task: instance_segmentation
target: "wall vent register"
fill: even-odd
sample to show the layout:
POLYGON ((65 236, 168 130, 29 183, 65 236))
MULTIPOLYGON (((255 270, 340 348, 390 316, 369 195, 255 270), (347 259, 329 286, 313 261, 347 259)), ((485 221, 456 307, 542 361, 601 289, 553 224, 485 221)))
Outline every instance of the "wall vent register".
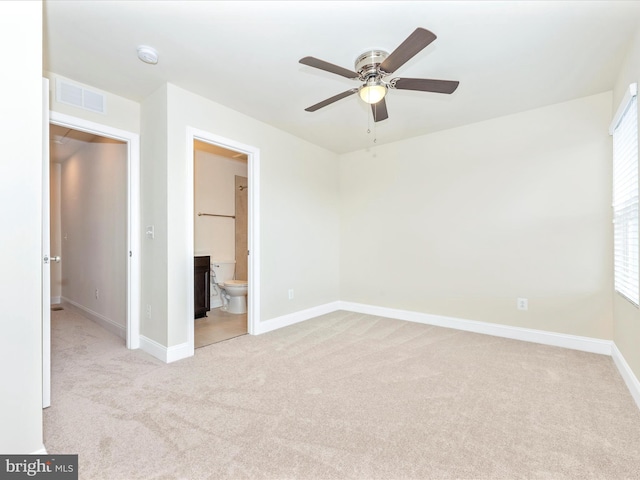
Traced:
POLYGON ((58 102, 70 105, 90 111, 103 114, 106 114, 106 100, 105 95, 59 79, 56 79, 56 99, 58 102))

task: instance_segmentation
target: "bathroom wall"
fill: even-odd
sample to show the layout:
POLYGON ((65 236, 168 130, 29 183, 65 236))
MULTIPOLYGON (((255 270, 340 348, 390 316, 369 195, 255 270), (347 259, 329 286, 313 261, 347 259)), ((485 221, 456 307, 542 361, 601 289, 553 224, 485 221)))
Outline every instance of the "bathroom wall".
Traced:
POLYGON ((127 217, 127 144, 103 138, 98 143, 89 143, 62 164, 61 180, 62 292, 63 300, 72 302, 110 330, 126 339, 127 217))
POLYGON ((223 261, 235 261, 235 220, 231 218, 204 216, 198 216, 197 212, 225 215, 235 215, 235 175, 247 177, 247 161, 243 159, 228 158, 205 151, 201 149, 196 149, 194 158, 194 254, 210 254, 212 260, 223 261))
POLYGON ((249 246, 248 242, 249 234, 249 217, 248 192, 247 188, 249 184, 247 176, 239 176, 235 175, 235 210, 236 214, 235 229, 235 249, 236 253, 235 258, 235 280, 248 280, 248 252, 249 246))

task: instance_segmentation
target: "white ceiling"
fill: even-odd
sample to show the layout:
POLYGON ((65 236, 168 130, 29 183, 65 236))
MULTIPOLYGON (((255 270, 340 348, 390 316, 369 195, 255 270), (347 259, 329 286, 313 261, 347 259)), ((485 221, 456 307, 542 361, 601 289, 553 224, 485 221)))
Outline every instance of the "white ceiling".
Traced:
POLYGON ((71 1, 45 0, 45 69, 139 102, 167 81, 340 154, 372 146, 375 137, 380 144, 611 90, 634 31, 640 26, 640 1, 424 1, 420 2, 382 1, 297 1, 274 2, 212 1, 71 1), (310 114, 303 108, 359 85, 354 81, 297 63, 300 58, 310 55, 352 70, 356 56, 375 47, 391 52, 418 26, 432 31, 439 37, 392 76, 460 80, 459 89, 452 95, 393 90, 387 96, 389 119, 374 125, 369 107, 354 95, 310 114), (136 47, 149 44, 159 52, 159 64, 147 65, 136 58, 136 47))

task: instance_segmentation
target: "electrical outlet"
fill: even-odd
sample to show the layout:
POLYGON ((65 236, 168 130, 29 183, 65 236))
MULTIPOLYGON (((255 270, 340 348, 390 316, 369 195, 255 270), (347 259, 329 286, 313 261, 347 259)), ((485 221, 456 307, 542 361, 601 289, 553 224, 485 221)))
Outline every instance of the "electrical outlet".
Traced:
POLYGON ((146 318, 149 319, 151 318, 151 306, 152 305, 148 304, 146 306, 146 318))
POLYGON ((99 299, 99 291, 96 287, 95 292, 95 298, 98 299, 99 299))
POLYGON ((528 299, 526 298, 518 298, 517 301, 517 309, 520 310, 528 310, 528 299))
POLYGON ((289 289, 288 292, 288 299, 291 300, 294 298, 294 291, 293 289, 289 289))

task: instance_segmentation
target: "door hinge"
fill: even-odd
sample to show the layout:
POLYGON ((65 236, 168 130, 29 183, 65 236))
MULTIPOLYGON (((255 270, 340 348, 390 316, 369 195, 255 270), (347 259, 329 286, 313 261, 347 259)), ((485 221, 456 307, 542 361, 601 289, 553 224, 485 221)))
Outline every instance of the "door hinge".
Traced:
POLYGON ((129 251, 129 257, 132 257, 132 251, 129 251))

